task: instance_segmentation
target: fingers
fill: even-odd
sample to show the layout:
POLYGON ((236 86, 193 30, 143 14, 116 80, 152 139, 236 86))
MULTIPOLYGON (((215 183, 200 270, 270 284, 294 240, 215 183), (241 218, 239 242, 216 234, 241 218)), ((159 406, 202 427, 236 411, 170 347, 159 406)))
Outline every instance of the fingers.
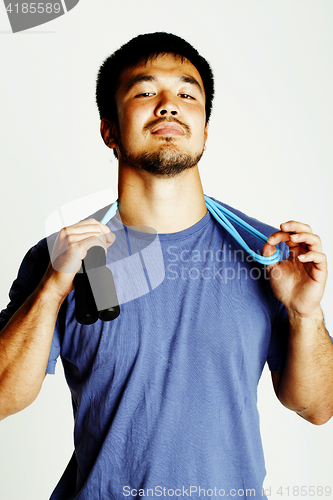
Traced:
POLYGON ((115 238, 114 233, 105 234, 90 232, 86 233, 74 234, 69 234, 66 238, 65 248, 72 246, 77 246, 81 254, 81 259, 85 258, 87 251, 93 246, 101 246, 106 252, 110 245, 114 242, 115 238))
POLYGON ((47 278, 48 282, 58 293, 64 297, 74 289, 73 282, 76 273, 81 269, 82 261, 86 256, 87 252, 92 246, 101 246, 106 251, 111 244, 115 241, 115 236, 108 227, 93 219, 88 219, 64 228, 59 232, 53 246, 51 257, 51 264, 48 269, 47 278))
POLYGON ((298 246, 302 244, 306 245, 312 250, 319 252, 321 252, 322 248, 321 241, 318 235, 314 235, 313 233, 287 233, 280 231, 270 236, 267 240, 269 244, 273 245, 277 245, 278 243, 285 242, 289 247, 293 247, 298 246))
POLYGON ((101 246, 106 251, 111 244, 115 241, 115 236, 108 227, 93 219, 89 219, 64 228, 60 231, 57 238, 52 252, 51 259, 52 265, 56 271, 74 274, 81 268, 81 262, 85 257, 89 249, 94 246, 101 246))
POLYGON ((301 262, 305 264, 308 263, 313 263, 318 270, 322 272, 326 271, 327 266, 327 262, 326 255, 322 253, 313 251, 309 251, 298 256, 298 258, 301 262))
POLYGON ((310 251, 305 253, 298 255, 297 260, 303 265, 304 269, 314 282, 321 283, 324 287, 327 277, 327 266, 326 255, 319 252, 310 251))
POLYGON ((274 233, 269 237, 263 248, 263 255, 272 255, 275 250, 275 245, 284 241, 290 248, 289 261, 298 261, 304 265, 308 274, 317 281, 321 281, 322 277, 327 275, 327 267, 326 256, 322 252, 322 246, 320 236, 313 234, 311 227, 309 225, 295 221, 289 221, 280 225, 281 230, 274 233))
POLYGON ((312 230, 310 226, 304 223, 303 223, 296 221, 291 220, 280 225, 281 230, 289 232, 293 232, 297 233, 304 232, 312 233, 312 230))
POLYGON ((97 244, 104 247, 105 251, 115 240, 115 235, 109 231, 108 233, 102 233, 98 231, 89 231, 89 226, 84 226, 80 228, 77 228, 79 231, 72 232, 69 228, 65 228, 59 232, 59 238, 65 246, 72 245, 80 242, 82 243, 86 240, 93 238, 98 239, 97 244))
POLYGON ((276 251, 276 250, 275 246, 270 244, 268 242, 264 244, 262 252, 263 256, 272 256, 276 251))
POLYGON ((63 228, 59 233, 59 239, 69 238, 73 241, 79 241, 79 239, 85 239, 92 236, 97 236, 101 237, 101 241, 105 241, 107 243, 113 243, 115 239, 115 235, 110 231, 109 227, 99 222, 94 219, 87 219, 89 220, 82 221, 71 226, 63 228))
POLYGON ((68 227, 63 228, 61 231, 63 231, 67 233, 76 234, 81 234, 87 232, 96 232, 100 233, 107 234, 111 232, 108 226, 105 225, 94 219, 89 219, 82 221, 72 225, 68 227))
POLYGON ((289 222, 281 224, 281 230, 274 233, 268 238, 268 243, 271 245, 276 245, 279 243, 284 242, 291 248, 302 245, 303 247, 316 252, 321 252, 322 248, 321 241, 318 235, 313 234, 311 227, 305 224, 299 222, 293 221, 289 221, 289 222))

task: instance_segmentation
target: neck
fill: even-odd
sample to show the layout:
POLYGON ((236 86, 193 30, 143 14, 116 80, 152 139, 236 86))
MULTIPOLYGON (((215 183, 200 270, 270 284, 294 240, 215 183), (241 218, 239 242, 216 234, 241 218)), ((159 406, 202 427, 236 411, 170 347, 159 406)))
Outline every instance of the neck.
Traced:
POLYGON ((171 233, 181 231, 192 226, 202 219, 207 212, 201 180, 197 166, 186 170, 172 178, 155 176, 147 172, 141 171, 125 165, 119 165, 118 195, 119 209, 121 220, 127 226, 143 226, 153 228, 159 233, 171 233))

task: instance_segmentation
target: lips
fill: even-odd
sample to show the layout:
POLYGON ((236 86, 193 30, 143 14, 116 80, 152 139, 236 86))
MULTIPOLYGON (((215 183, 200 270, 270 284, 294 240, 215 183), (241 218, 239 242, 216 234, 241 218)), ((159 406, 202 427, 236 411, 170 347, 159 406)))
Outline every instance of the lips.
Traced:
POLYGON ((182 127, 175 123, 163 122, 159 124, 152 128, 151 133, 155 135, 177 136, 179 136, 184 135, 184 131, 182 127))

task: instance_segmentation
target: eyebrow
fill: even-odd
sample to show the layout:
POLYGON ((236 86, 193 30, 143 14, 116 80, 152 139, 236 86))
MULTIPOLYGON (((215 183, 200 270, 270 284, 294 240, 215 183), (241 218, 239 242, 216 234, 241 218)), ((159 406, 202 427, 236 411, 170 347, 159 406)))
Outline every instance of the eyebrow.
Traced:
POLYGON ((125 92, 127 92, 136 84, 143 81, 147 82, 151 81, 155 81, 156 79, 154 76, 150 75, 143 74, 139 74, 137 75, 128 81, 125 87, 125 92))
POLYGON ((189 84, 193 85, 198 88, 198 89, 202 95, 204 94, 203 90, 200 84, 194 77, 184 75, 180 77, 180 80, 185 83, 189 83, 189 84))
MULTIPOLYGON (((143 74, 139 74, 134 77, 128 81, 125 87, 125 93, 127 93, 132 87, 138 83, 142 82, 146 82, 157 81, 156 77, 152 75, 143 74)), ((180 82, 188 83, 195 86, 200 92, 203 96, 204 94, 201 84, 200 86, 200 84, 194 77, 186 75, 183 75, 179 77, 180 82)))

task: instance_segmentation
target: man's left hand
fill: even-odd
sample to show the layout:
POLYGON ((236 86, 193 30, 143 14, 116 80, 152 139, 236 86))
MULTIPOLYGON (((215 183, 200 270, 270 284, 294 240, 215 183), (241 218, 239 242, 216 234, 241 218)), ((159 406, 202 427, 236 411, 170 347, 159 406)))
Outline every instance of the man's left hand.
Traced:
POLYGON ((285 242, 289 248, 289 258, 274 265, 266 267, 269 273, 271 286, 275 295, 284 305, 289 313, 301 317, 309 317, 316 314, 319 309, 319 305, 322 298, 327 278, 327 268, 326 255, 322 253, 322 245, 319 236, 313 234, 312 230, 309 225, 294 221, 289 221, 280 225, 281 230, 272 234, 263 248, 263 255, 267 256, 272 255, 275 251, 275 246, 281 242, 285 242))

